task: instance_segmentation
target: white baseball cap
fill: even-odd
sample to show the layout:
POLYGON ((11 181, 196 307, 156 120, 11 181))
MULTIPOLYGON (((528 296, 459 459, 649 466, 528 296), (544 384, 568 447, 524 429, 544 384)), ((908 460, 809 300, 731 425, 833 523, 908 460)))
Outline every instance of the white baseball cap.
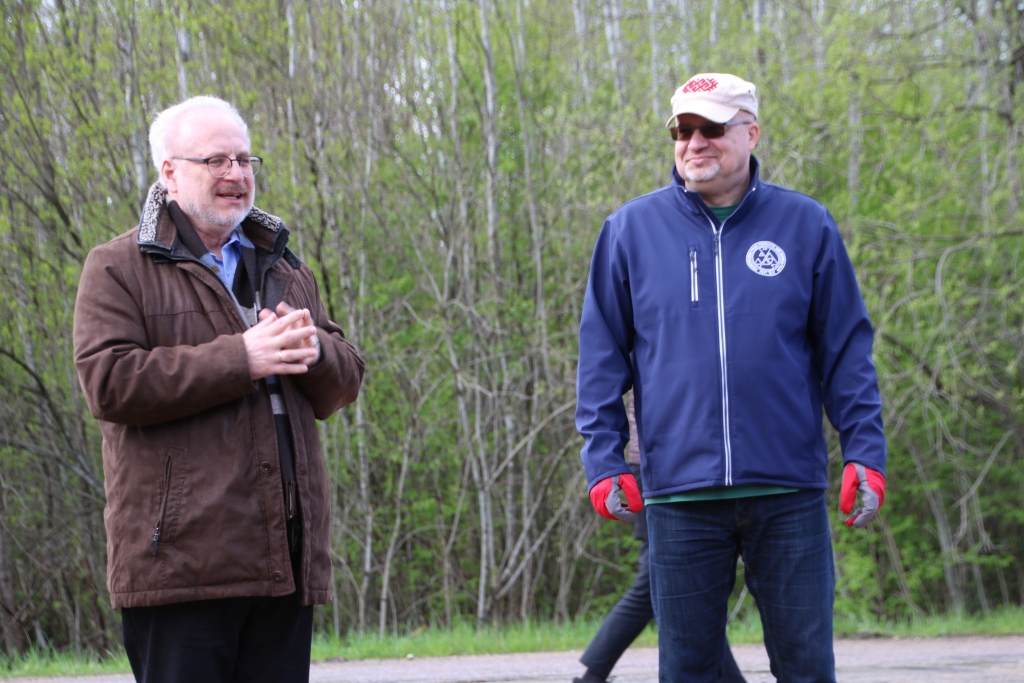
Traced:
POLYGON ((702 73, 692 77, 676 90, 671 99, 672 115, 665 127, 673 126, 677 116, 689 113, 698 115, 717 123, 727 123, 741 110, 749 111, 756 119, 758 105, 754 84, 730 74, 712 73, 702 73))

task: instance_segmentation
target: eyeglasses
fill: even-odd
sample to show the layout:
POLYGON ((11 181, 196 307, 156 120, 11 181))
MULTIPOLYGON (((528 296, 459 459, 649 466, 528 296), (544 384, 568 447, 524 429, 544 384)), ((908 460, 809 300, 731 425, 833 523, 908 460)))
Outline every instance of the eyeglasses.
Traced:
POLYGON ((202 163, 206 165, 210 174, 216 178, 225 178, 231 171, 232 163, 236 163, 244 177, 253 177, 259 172, 263 159, 257 156, 233 158, 227 156, 220 155, 206 158, 171 157, 175 159, 184 160, 196 163, 202 163))
POLYGON ((698 126, 680 126, 668 128, 673 141, 689 141, 692 137, 695 131, 699 130, 702 136, 706 139, 712 139, 719 138, 725 135, 727 126, 749 125, 754 122, 729 122, 725 123, 711 123, 698 126))

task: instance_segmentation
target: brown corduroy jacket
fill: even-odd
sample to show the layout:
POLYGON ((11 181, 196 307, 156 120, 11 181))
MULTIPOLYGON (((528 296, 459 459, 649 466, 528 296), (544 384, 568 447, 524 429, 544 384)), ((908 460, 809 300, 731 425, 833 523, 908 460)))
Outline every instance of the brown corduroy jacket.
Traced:
POLYGON ((102 431, 109 586, 113 608, 148 606, 192 600, 245 596, 279 596, 298 591, 302 605, 330 602, 329 487, 316 424, 356 398, 363 375, 363 361, 326 314, 311 270, 286 249, 287 233, 282 220, 253 208, 242 227, 268 265, 261 282, 262 305, 272 309, 282 300, 297 308, 308 308, 318 329, 322 358, 306 374, 279 377, 291 426, 302 526, 301 569, 292 581, 278 448, 271 403, 264 381, 251 381, 242 334, 249 326, 228 288, 184 247, 168 214, 163 188, 155 185, 145 205, 138 227, 92 250, 85 263, 77 297, 74 324, 75 361, 86 400, 102 431))

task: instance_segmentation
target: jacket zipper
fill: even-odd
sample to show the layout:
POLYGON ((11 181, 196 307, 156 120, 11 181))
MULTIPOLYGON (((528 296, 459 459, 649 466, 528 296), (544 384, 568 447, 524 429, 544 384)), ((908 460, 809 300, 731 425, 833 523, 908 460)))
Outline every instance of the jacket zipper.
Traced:
POLYGON ((724 296, 723 269, 720 241, 721 235, 721 229, 715 229, 714 222, 709 219, 713 233, 717 303, 718 334, 723 420, 725 459, 725 486, 732 486, 731 437, 728 386, 725 323, 724 296))
MULTIPOLYGON (((722 222, 721 228, 716 228, 712 218, 704 212, 712 229, 714 250, 719 351, 725 459, 725 486, 733 486, 732 475, 731 437, 728 385, 728 366, 726 345, 724 288, 724 271, 721 244, 721 235, 728 218, 722 222)), ((733 213, 737 210, 756 189, 755 187, 745 194, 742 200, 733 213)))
POLYGON ((697 303, 699 300, 698 287, 697 252, 696 248, 691 248, 689 253, 690 261, 690 273, 691 295, 691 303, 697 303))
POLYGON ((152 555, 156 556, 158 552, 158 544, 161 536, 166 508, 171 486, 172 457, 168 454, 165 469, 165 489, 161 505, 160 513, 152 540, 152 555))

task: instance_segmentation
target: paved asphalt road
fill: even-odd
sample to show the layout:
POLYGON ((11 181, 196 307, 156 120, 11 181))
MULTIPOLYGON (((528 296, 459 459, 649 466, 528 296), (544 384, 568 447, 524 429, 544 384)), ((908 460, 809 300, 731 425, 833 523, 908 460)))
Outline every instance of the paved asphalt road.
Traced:
MULTIPOLYGON (((837 680, 842 683, 1024 683, 1024 636, 1001 637, 955 637, 931 639, 836 640, 837 680)), ((568 683, 582 672, 578 652, 472 656, 394 660, 368 660, 314 664, 310 681, 317 683, 568 683)), ((655 683, 657 679, 657 651, 651 647, 628 650, 614 671, 615 683, 655 683)), ((732 650, 749 683, 773 683, 763 645, 735 645, 732 650)), ((132 676, 104 676, 16 679, 20 683, 132 683, 132 676)))

